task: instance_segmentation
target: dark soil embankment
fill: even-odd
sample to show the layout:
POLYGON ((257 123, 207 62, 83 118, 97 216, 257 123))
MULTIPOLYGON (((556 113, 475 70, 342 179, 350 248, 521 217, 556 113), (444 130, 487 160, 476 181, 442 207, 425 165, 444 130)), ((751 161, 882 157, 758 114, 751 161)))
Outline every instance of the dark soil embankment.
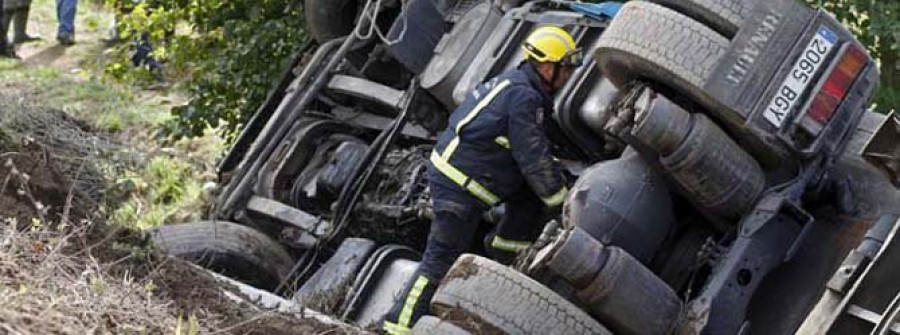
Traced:
POLYGON ((104 218, 115 205, 109 194, 109 172, 124 161, 119 145, 96 134, 86 125, 58 110, 36 106, 25 101, 21 92, 0 92, 0 334, 199 334, 214 333, 237 334, 292 334, 335 333, 335 328, 310 320, 299 320, 271 312, 262 312, 246 304, 236 304, 224 296, 222 287, 204 271, 175 260, 160 256, 154 252, 144 234, 124 227, 110 227, 104 218))

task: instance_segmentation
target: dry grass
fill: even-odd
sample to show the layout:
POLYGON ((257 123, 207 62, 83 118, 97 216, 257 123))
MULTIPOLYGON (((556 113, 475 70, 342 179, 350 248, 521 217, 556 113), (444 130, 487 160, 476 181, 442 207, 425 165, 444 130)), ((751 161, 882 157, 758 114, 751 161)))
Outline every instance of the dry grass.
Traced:
POLYGON ((156 254, 144 234, 129 226, 110 223, 107 208, 115 208, 116 200, 108 201, 111 181, 104 173, 109 166, 123 164, 120 145, 105 140, 90 129, 61 111, 34 105, 9 92, 0 92, 0 241, 0 334, 307 334, 345 331, 310 320, 302 320, 236 303, 224 293, 228 288, 221 285, 204 271, 156 254))
POLYGON ((335 334, 354 333, 355 329, 324 325, 312 319, 299 319, 271 311, 263 311, 245 304, 236 303, 224 294, 231 289, 222 286, 205 272, 175 259, 160 257, 145 247, 135 235, 119 232, 108 232, 106 237, 97 236, 98 225, 90 224, 78 227, 66 226, 22 225, 11 218, 0 223, 0 334, 269 334, 335 334))
POLYGON ((128 259, 109 262, 100 261, 90 253, 67 252, 84 240, 87 226, 69 231, 47 227, 34 227, 23 230, 16 229, 17 223, 7 219, 0 228, 0 307, 0 329, 12 334, 73 334, 172 333, 178 324, 181 315, 172 302, 155 294, 154 273, 138 278, 126 271, 118 276, 109 269, 128 259))
POLYGON ((136 221, 170 222, 186 219, 181 213, 188 203, 196 208, 194 189, 214 177, 208 173, 223 147, 211 138, 186 143, 164 144, 153 140, 154 126, 169 116, 168 107, 180 100, 177 92, 140 91, 103 82, 98 76, 105 55, 98 39, 110 14, 87 2, 79 14, 79 44, 71 48, 58 48, 52 40, 55 20, 52 14, 53 0, 36 0, 30 28, 50 39, 21 47, 20 54, 28 59, 23 62, 0 60, 0 334, 342 334, 354 331, 264 310, 231 300, 238 295, 196 267, 154 253, 145 235, 136 229, 136 221), (160 178, 158 171, 189 171, 174 178, 160 178), (151 201, 157 193, 167 200, 151 201), (154 160, 171 164, 148 164, 154 160), (122 209, 130 205, 141 210, 122 209), (182 194, 179 199, 167 195, 182 194), (132 190, 122 186, 135 185, 132 190))

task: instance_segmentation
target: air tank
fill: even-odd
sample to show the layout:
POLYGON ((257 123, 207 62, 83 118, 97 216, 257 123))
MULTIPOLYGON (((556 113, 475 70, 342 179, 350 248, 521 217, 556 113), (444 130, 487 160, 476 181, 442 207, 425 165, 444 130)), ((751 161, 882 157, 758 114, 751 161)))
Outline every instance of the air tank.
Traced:
POLYGON ((633 149, 627 149, 620 158, 599 163, 588 169, 578 180, 569 195, 564 212, 564 221, 567 225, 579 227, 605 245, 619 246, 641 261, 646 263, 651 259, 666 236, 674 220, 671 197, 664 180, 658 172, 651 168, 641 156, 633 149))
POLYGON ((699 113, 689 113, 660 95, 655 95, 647 90, 639 100, 636 116, 636 122, 630 134, 640 143, 651 148, 659 154, 659 160, 665 170, 679 185, 683 194, 704 211, 720 218, 734 222, 752 209, 765 187, 765 176, 758 162, 744 150, 707 116, 699 113))
POLYGON ((670 334, 679 324, 683 303, 673 289, 626 251, 618 247, 603 245, 579 227, 575 227, 553 243, 538 253, 533 266, 546 267, 553 273, 562 277, 575 287, 577 296, 584 309, 616 333, 626 335, 649 334, 670 334))

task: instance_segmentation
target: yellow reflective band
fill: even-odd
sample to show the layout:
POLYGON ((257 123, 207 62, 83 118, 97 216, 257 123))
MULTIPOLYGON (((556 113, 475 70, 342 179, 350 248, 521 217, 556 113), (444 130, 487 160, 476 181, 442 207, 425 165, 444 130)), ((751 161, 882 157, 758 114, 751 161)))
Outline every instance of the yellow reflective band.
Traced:
POLYGON ((500 202, 499 198, 485 187, 450 164, 449 161, 458 146, 460 141, 459 132, 480 113, 483 109, 487 107, 500 92, 512 83, 508 80, 504 80, 490 91, 457 125, 455 129, 456 136, 450 142, 444 150, 443 154, 439 154, 434 150, 431 155, 431 160, 435 167, 447 177, 467 190, 482 201, 491 206, 495 206, 500 202))
POLYGON ((394 335, 407 335, 411 333, 411 329, 407 327, 403 327, 391 322, 385 321, 383 325, 383 329, 387 334, 394 335))
POLYGON ((442 157, 444 160, 449 160, 451 156, 455 151, 458 146, 460 140, 459 136, 455 136, 450 142, 445 149, 443 154, 442 157))
POLYGON ((404 306, 398 319, 398 326, 403 327, 408 329, 415 306, 418 302, 420 296, 428 282, 427 278, 420 275, 416 280, 411 289, 405 301, 404 306))
POLYGON ((510 143, 508 138, 504 136, 500 136, 496 138, 495 139, 495 143, 507 149, 509 149, 511 148, 510 143))
POLYGON ((494 236, 491 246, 496 249, 509 252, 517 252, 526 249, 531 246, 531 243, 526 241, 522 241, 506 240, 499 236, 494 236))
POLYGON ((459 134, 465 126, 475 118, 485 108, 493 101, 500 92, 512 83, 508 80, 504 80, 490 91, 476 106, 473 110, 468 113, 457 125, 455 129, 456 136, 453 139, 444 150, 442 157, 448 161, 458 146, 459 142, 459 134))
POLYGON ((453 166, 448 163, 445 159, 433 151, 430 158, 432 163, 437 170, 454 182, 468 190, 472 194, 484 202, 491 206, 495 206, 500 202, 499 197, 494 194, 474 179, 470 179, 469 177, 453 166))
POLYGON ((504 80, 493 89, 489 93, 485 98, 481 100, 471 112, 462 120, 460 122, 455 129, 457 134, 461 131, 463 127, 473 120, 483 109, 487 107, 492 101, 500 92, 512 83, 508 80, 504 80))
POLYGON ((564 185, 558 192, 552 195, 547 197, 543 197, 542 200, 546 206, 551 207, 557 207, 563 203, 568 192, 568 188, 564 185))

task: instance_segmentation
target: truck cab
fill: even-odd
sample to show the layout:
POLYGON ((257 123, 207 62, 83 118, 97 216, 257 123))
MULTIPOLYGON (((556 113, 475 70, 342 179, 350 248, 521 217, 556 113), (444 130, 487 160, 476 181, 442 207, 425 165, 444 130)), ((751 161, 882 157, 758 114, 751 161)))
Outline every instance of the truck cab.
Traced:
MULTIPOLYGON (((690 334, 817 333, 825 329, 896 329, 896 303, 881 304, 900 293, 889 268, 900 209, 896 180, 898 119, 871 111, 867 105, 877 85, 878 68, 865 49, 833 16, 795 0, 639 1, 594 4, 553 1, 498 2, 413 0, 359 3, 358 21, 346 36, 321 42, 315 52, 298 59, 279 81, 219 166, 220 186, 208 222, 163 227, 154 232, 155 242, 171 254, 189 259, 364 328, 377 323, 411 275, 423 249, 432 212, 425 174, 428 155, 449 114, 474 87, 521 62, 520 42, 537 26, 554 25, 567 29, 590 55, 556 97, 547 132, 558 158, 576 179, 561 217, 549 217, 542 236, 514 267, 500 266, 478 255, 485 251, 477 245, 453 267, 432 302, 432 314, 414 332, 491 330, 506 333, 593 333, 644 334, 681 332, 690 334), (535 296, 475 291, 498 284, 535 292, 535 296), (534 304, 549 307, 532 309, 510 308, 534 304), (375 20, 376 13, 393 20, 375 20)), ((489 211, 480 223, 483 235, 504 213, 502 206, 489 211)), ((333 6, 329 1, 307 0, 307 13, 333 6)))

